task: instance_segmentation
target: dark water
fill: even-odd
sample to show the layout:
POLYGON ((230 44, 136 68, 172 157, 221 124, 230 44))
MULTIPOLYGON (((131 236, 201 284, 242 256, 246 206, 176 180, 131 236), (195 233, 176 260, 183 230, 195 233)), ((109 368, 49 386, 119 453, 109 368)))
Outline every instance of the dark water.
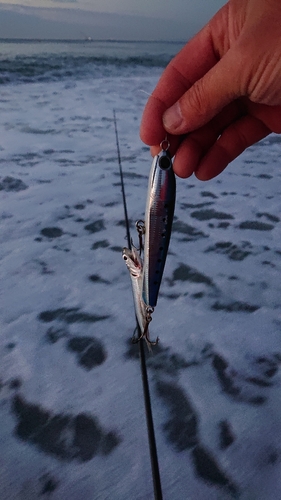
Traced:
POLYGON ((32 41, 28 42, 2 41, 0 45, 0 84, 45 81, 50 81, 73 78, 98 77, 108 74, 112 70, 136 67, 136 68, 147 67, 165 67, 174 55, 179 51, 183 44, 178 42, 129 42, 107 41, 76 41, 40 42, 32 41))

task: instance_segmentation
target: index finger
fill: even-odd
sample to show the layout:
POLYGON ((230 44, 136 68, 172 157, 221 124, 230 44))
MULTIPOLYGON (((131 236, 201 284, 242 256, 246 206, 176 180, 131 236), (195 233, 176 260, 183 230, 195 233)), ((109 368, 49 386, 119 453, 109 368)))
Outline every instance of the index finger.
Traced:
POLYGON ((164 112, 178 100, 191 86, 214 66, 219 61, 214 51, 213 42, 210 25, 206 25, 199 33, 186 44, 183 48, 172 60, 164 71, 157 85, 149 99, 144 110, 140 130, 141 139, 148 145, 155 145, 160 143, 167 134, 163 126, 162 119, 164 112))

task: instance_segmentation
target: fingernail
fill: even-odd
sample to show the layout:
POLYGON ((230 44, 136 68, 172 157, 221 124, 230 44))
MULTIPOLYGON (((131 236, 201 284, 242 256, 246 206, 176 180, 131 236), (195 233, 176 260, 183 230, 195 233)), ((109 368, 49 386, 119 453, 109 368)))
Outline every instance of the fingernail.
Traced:
POLYGON ((163 116, 163 124, 165 128, 169 131, 174 132, 181 126, 183 122, 183 118, 182 116, 180 107, 179 102, 176 102, 175 104, 168 109, 166 111, 163 116))

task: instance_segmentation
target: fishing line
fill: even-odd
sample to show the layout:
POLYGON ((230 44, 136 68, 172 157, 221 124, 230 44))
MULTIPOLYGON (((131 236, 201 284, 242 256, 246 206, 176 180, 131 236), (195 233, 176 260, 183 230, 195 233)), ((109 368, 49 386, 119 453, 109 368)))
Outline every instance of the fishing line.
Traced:
POLYGON ((142 89, 139 89, 139 93, 140 92, 144 93, 150 97, 151 97, 152 93, 149 93, 142 89))
MULTIPOLYGON (((152 477, 153 481, 154 495, 154 500, 163 500, 162 491, 157 450, 154 427, 152 411, 150 394, 146 363, 144 345, 144 339, 137 343, 139 344, 139 348, 141 368, 142 379, 144 399, 146 418, 150 456, 152 477)), ((113 115, 115 131, 118 160, 121 184, 121 188, 123 201, 125 222, 126 226, 126 234, 128 246, 131 250, 131 242, 129 222, 126 199, 123 173, 118 136, 116 114, 114 109, 113 111, 113 115)), ((137 320, 136 320, 139 338, 141 335, 140 327, 137 320)))
POLYGON ((130 250, 131 248, 131 241, 129 223, 127 207, 125 191, 123 173, 121 159, 120 151, 118 134, 117 127, 116 114, 114 109, 113 111, 114 125, 115 129, 116 143, 118 158, 119 170, 121 182, 121 187, 123 202, 124 210, 124 214, 126 227, 126 231, 127 243, 130 250))

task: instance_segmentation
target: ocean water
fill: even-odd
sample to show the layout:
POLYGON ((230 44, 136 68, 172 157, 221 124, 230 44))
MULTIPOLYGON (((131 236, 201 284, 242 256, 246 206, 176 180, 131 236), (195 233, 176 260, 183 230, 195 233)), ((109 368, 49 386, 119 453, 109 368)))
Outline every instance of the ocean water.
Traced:
POLYGON ((109 76, 126 75, 133 71, 141 75, 144 68, 164 68, 170 60, 184 44, 179 42, 131 42, 97 41, 89 42, 85 41, 61 42, 17 42, 13 41, 9 43, 0 41, 1 66, 0 71, 0 84, 12 83, 47 82, 63 80, 79 80, 87 78, 99 78, 109 76))
MULTIPOLYGON (((54 500, 152 500, 153 494, 138 351, 131 341, 135 325, 130 279, 120 253, 126 237, 113 118, 115 108, 132 237, 137 239, 133 221, 143 218, 151 159, 148 148, 140 141, 138 133, 143 106, 167 63, 182 44, 107 42, 69 43, 0 43, 0 266, 1 271, 0 310, 0 500, 28 500, 47 498, 54 500)), ((281 353, 281 241, 280 237, 281 175, 280 136, 271 135, 236 159, 221 176, 204 184, 194 178, 177 181, 177 199, 172 237, 158 303, 151 324, 151 337, 161 339, 147 360, 162 486, 164 500, 276 500, 280 497, 281 459, 280 375, 281 353)))

